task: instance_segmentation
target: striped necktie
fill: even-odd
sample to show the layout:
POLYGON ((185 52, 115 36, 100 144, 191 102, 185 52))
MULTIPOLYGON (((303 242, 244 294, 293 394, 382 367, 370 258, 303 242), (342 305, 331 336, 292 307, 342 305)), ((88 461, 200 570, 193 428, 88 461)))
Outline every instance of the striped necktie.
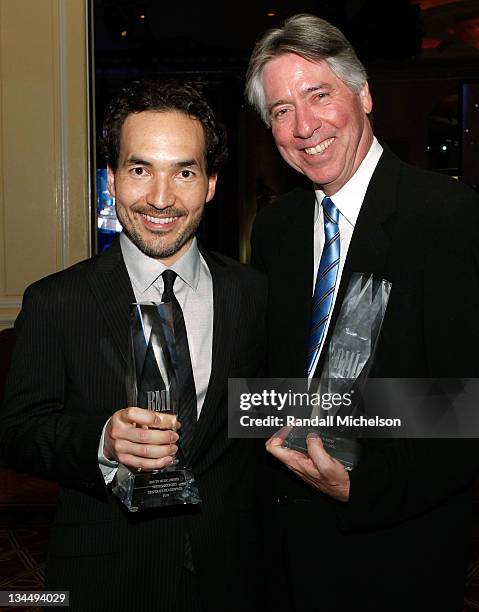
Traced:
POLYGON ((322 202, 323 209, 325 242, 320 261, 312 302, 312 311, 307 360, 308 377, 312 371, 323 341, 333 301, 340 259, 339 211, 329 197, 325 197, 322 202))

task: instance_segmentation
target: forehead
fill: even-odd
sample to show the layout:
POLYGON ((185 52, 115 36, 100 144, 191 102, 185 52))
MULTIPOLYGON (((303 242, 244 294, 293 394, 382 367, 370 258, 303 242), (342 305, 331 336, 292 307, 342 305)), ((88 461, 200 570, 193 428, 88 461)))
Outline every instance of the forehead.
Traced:
POLYGON ((286 53, 272 59, 263 68, 262 80, 268 104, 277 99, 303 93, 311 86, 320 84, 337 87, 347 87, 344 83, 340 80, 325 61, 313 62, 293 53, 286 53))
POLYGON ((179 152, 183 150, 200 155, 204 154, 204 134, 202 125, 199 120, 179 111, 144 111, 139 113, 130 114, 124 122, 121 131, 120 144, 121 154, 127 155, 137 148, 139 152, 144 150, 162 152, 179 152))

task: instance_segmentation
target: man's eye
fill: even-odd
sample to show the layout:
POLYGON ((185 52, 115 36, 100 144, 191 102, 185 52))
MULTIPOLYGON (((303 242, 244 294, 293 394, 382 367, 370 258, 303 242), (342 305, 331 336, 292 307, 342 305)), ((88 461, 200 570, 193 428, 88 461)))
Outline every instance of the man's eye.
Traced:
POLYGON ((140 176, 144 175, 144 168, 142 167, 136 167, 132 169, 132 171, 136 176, 140 176))
POLYGON ((189 178, 193 176, 193 173, 189 170, 182 170, 181 173, 181 177, 184 178, 189 178))
POLYGON ((280 118, 285 115, 288 111, 288 109, 286 108, 285 108, 277 110, 274 114, 274 118, 280 118))

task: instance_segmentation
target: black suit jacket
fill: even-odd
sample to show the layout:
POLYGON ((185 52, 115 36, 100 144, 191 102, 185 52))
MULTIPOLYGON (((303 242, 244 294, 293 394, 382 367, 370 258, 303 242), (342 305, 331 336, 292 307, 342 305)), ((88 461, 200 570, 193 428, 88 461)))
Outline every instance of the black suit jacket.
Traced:
MULTIPOLYGON (((282 554, 293 584, 293 599, 298 610, 310 608, 315 599, 322 612, 343 612, 351 607, 363 610, 427 610, 454 612, 462 610, 464 567, 471 510, 470 489, 479 465, 479 447, 475 440, 372 440, 363 442, 361 462, 351 474, 351 501, 345 504, 326 498, 271 461, 271 500, 279 501, 275 514, 278 519, 274 541, 283 543, 282 554), (283 526, 296 524, 294 532, 283 526)), ((392 282, 391 295, 371 374, 382 377, 477 377, 479 368, 476 350, 479 340, 479 198, 472 190, 457 181, 404 164, 386 148, 370 182, 351 241, 325 346, 327 346, 352 272, 373 273, 392 282)), ((268 375, 282 377, 304 377, 313 283, 313 221, 315 196, 312 189, 292 191, 258 214, 252 234, 253 259, 268 275, 270 288, 268 312, 268 375)))
POLYGON ((202 251, 212 275, 214 307, 213 349, 211 377, 198 425, 190 462, 204 501, 197 507, 173 507, 129 514, 105 486, 97 462, 98 445, 103 425, 113 412, 126 406, 125 377, 129 338, 128 304, 135 300, 118 241, 102 254, 33 284, 25 293, 22 310, 16 322, 17 342, 0 417, 0 448, 11 467, 61 482, 56 519, 51 531, 47 575, 47 588, 69 589, 73 610, 97 610, 172 609, 184 560, 185 529, 189 530, 194 561, 206 610, 247 609, 253 596, 254 579, 248 574, 259 543, 256 504, 258 449, 254 441, 227 439, 227 376, 254 376, 260 367, 264 350, 263 334, 267 287, 262 275, 225 257, 202 251))

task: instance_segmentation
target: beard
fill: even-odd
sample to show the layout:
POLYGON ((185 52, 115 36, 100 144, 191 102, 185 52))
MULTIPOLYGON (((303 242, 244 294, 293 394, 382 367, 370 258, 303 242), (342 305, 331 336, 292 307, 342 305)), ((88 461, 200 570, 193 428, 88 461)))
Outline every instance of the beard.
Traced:
MULTIPOLYGON (((124 233, 141 252, 150 257, 156 259, 162 259, 171 257, 175 254, 187 243, 194 237, 203 217, 203 210, 194 216, 181 228, 174 234, 166 233, 157 237, 147 238, 142 232, 138 222, 137 225, 126 213, 121 205, 117 207, 117 216, 122 226, 124 233)), ((169 212, 173 216, 184 216, 183 211, 172 208, 169 212)), ((149 214, 152 211, 144 211, 138 210, 137 213, 149 214)))

